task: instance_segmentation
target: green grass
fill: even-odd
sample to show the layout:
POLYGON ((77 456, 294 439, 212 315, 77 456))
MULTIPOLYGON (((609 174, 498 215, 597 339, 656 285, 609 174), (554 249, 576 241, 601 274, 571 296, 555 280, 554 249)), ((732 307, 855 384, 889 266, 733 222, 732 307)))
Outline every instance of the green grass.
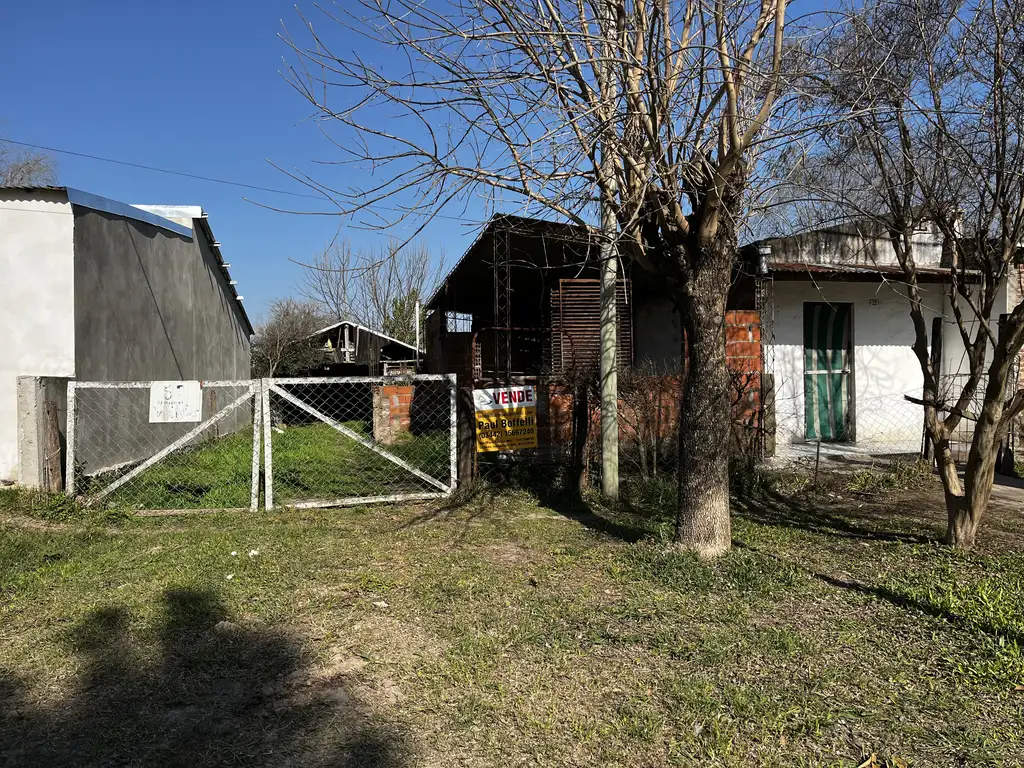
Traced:
MULTIPOLYGON (((273 461, 276 503, 317 500, 438 490, 411 473, 327 425, 319 424, 288 427, 273 434, 273 461)), ((240 432, 175 453, 153 466, 108 496, 103 502, 108 509, 131 510, 249 508, 251 495, 252 439, 249 432, 240 432)), ((449 467, 448 436, 444 431, 417 435, 406 434, 385 449, 413 466, 447 484, 449 467)), ((88 497, 110 484, 119 475, 111 473, 81 483, 82 494, 88 497)), ((373 439, 364 422, 349 422, 345 426, 367 439, 373 439)))
POLYGON ((1019 512, 995 509, 983 532, 983 551, 957 554, 928 541, 941 526, 939 497, 896 495, 880 500, 772 494, 736 502, 734 550, 711 564, 667 547, 664 489, 635 486, 614 510, 477 487, 446 508, 424 506, 110 520, 97 513, 56 514, 26 494, 0 493, 0 765, 254 765, 481 766, 500 765, 857 766, 876 753, 878 766, 1021 766, 1024 753, 1024 665, 1024 560, 1019 512))

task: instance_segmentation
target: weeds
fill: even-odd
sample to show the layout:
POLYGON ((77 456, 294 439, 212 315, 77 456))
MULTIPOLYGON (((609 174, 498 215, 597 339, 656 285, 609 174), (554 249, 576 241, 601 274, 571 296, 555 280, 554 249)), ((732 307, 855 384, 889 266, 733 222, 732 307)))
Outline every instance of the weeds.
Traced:
POLYGON ((871 468, 858 471, 852 476, 846 485, 846 489, 851 492, 866 493, 888 493, 909 489, 917 486, 926 478, 931 477, 931 469, 927 462, 922 461, 894 460, 887 466, 881 469, 871 468))

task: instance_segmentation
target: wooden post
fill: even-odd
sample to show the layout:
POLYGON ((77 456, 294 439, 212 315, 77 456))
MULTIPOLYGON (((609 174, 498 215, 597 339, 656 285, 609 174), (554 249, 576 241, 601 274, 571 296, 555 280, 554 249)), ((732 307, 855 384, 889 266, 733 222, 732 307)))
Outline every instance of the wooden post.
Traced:
POLYGON ((45 404, 44 421, 45 433, 43 459, 43 470, 44 490, 51 493, 57 493, 63 491, 64 485, 62 469, 63 463, 62 448, 60 438, 60 430, 57 404, 48 400, 45 404))
POLYGON ((469 482, 474 478, 475 460, 475 409, 472 388, 459 388, 458 393, 458 478, 460 486, 469 482))
POLYGON ((573 393, 572 424, 572 487, 581 497, 588 483, 587 470, 587 446, 589 434, 590 416, 587 389, 585 384, 576 387, 573 393))

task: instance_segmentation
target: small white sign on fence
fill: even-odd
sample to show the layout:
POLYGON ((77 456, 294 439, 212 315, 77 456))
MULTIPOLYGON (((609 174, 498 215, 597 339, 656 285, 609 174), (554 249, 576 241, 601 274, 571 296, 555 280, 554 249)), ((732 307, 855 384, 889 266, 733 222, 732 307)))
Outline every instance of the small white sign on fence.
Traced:
POLYGON ((202 389, 199 381, 153 381, 150 387, 150 404, 149 419, 150 423, 182 423, 199 422, 202 418, 202 389))

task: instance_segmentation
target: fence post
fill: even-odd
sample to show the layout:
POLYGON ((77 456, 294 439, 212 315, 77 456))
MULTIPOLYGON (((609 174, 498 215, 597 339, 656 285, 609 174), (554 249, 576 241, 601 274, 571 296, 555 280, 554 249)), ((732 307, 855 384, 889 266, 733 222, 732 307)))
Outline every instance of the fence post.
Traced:
POLYGON ((264 444, 263 448, 264 456, 264 487, 265 509, 269 511, 273 509, 273 472, 272 449, 272 424, 270 408, 270 379, 264 377, 261 381, 262 399, 262 413, 264 444))
POLYGON ((458 477, 460 482, 467 483, 473 478, 475 443, 474 401, 471 388, 456 388, 458 393, 457 424, 458 466, 458 477))
POLYGON ((459 429, 458 416, 458 401, 459 393, 456 374, 449 374, 447 378, 449 393, 450 409, 449 420, 450 434, 449 438, 450 444, 450 486, 449 493, 454 492, 457 486, 459 477, 458 454, 459 429))
POLYGON ((77 490, 77 473, 75 468, 76 456, 76 447, 75 430, 77 401, 76 382, 72 379, 67 386, 67 424, 66 428, 67 456, 65 471, 67 480, 66 479, 67 496, 74 498, 77 490))
POLYGON ((251 476, 251 488, 250 511, 256 512, 259 503, 261 446, 260 441, 261 437, 262 411, 262 393, 261 380, 253 380, 250 385, 253 425, 252 440, 253 446, 251 476))

